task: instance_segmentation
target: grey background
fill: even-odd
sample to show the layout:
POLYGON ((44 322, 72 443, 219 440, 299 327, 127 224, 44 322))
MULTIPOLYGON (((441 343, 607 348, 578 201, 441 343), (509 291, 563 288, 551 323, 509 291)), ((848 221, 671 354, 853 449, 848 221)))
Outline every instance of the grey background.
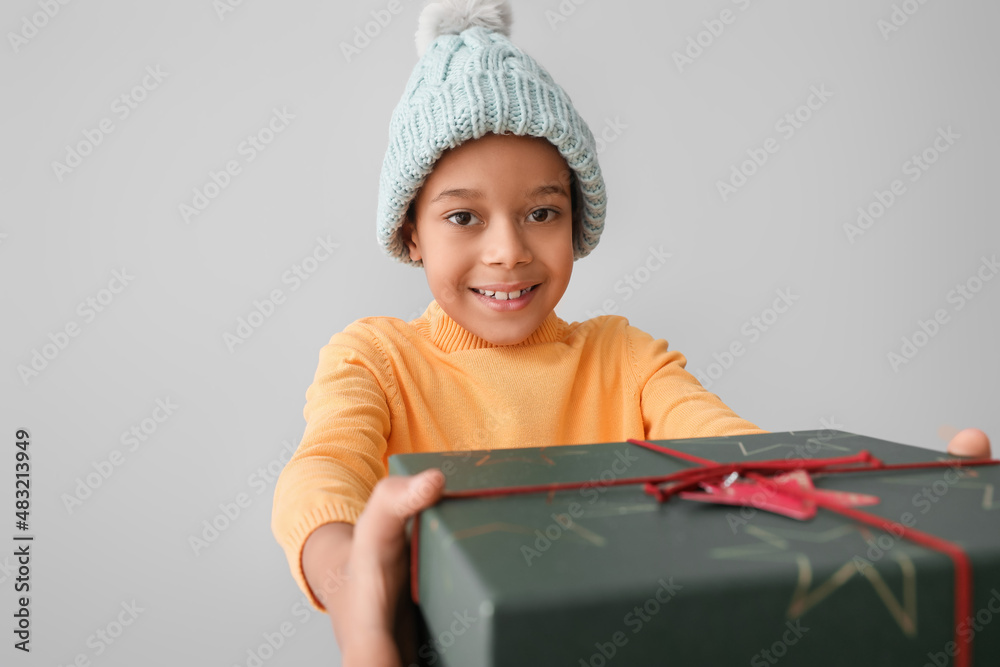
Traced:
MULTIPOLYGON (((302 436, 304 399, 322 344, 352 321, 365 316, 417 317, 432 299, 421 271, 386 259, 375 242, 374 214, 389 117, 416 60, 412 38, 421 2, 408 1, 349 63, 339 48, 390 4, 387 0, 341 3, 248 1, 221 15, 211 2, 138 3, 115 1, 70 2, 15 51, 9 36, 40 10, 36 1, 16 0, 2 7, 0 151, 2 326, 3 488, 12 488, 15 429, 31 430, 33 653, 14 652, 8 629, 2 655, 18 664, 68 665, 80 654, 100 665, 167 664, 242 665, 284 622, 295 632, 263 665, 336 664, 339 656, 326 617, 305 609, 269 527, 273 479, 259 476, 302 436), (243 169, 204 212, 186 223, 177 209, 233 158, 243 169), (287 298, 245 343, 230 351, 222 336, 275 288, 287 298), (114 130, 61 183, 51 167, 105 117, 114 130), (325 234, 340 247, 297 290, 281 279, 325 234), (237 147, 283 107, 295 117, 253 162, 246 162, 237 147), (188 540, 242 492, 249 506, 197 555, 188 540), (38 375, 23 381, 18 369, 72 321, 81 329, 38 375), (124 120, 112 110, 112 101, 139 85, 149 65, 166 77, 124 120), (71 512, 64 499, 116 449, 124 461, 71 512), (120 439, 167 398, 179 407, 132 452, 120 439), (77 305, 99 294, 122 267, 135 278, 89 323, 77 305), (93 636, 134 600, 143 611, 99 656, 93 636)), ((609 194, 606 229, 597 250, 579 263, 557 313, 569 322, 593 316, 610 298, 617 313, 686 354, 689 370, 702 372, 736 340, 747 349, 711 386, 736 412, 772 431, 829 427, 939 449, 957 427, 976 426, 1000 438, 996 382, 1000 281, 990 281, 959 311, 946 297, 1000 249, 995 200, 1000 143, 996 29, 1000 7, 986 0, 902 4, 920 8, 897 31, 884 35, 878 24, 894 11, 890 0, 711 2, 515 2, 513 39, 553 74, 597 133, 617 122, 600 154, 609 194), (715 185, 770 136, 781 148, 725 203, 715 185), (843 227, 898 177, 907 192, 864 234, 850 243, 843 227), (894 370, 886 357, 941 307, 950 318, 911 361, 894 370), (960 137, 916 183, 903 174, 903 164, 949 125, 960 137), (726 8, 736 20, 681 72, 672 57, 726 8), (834 95, 788 140, 774 124, 807 100, 812 86, 825 86, 834 95), (781 288, 799 297, 755 342, 741 328, 768 308, 781 288), (665 266, 649 275, 640 271, 653 245, 673 254, 665 266), (649 279, 630 294, 621 287, 625 274, 649 279)), ((10 555, 0 557, 0 608, 9 620, 15 603, 10 555)), ((4 542, 13 536, 13 491, 4 492, 4 542)))

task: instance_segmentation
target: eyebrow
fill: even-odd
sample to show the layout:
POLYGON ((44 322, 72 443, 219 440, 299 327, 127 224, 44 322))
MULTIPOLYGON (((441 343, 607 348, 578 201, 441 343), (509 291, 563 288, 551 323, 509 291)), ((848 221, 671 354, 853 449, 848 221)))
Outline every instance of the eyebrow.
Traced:
MULTIPOLYGON (((434 203, 444 199, 452 198, 465 199, 482 199, 484 196, 482 192, 478 190, 465 188, 456 188, 443 191, 436 196, 430 203, 434 203)), ((564 188, 560 185, 544 185, 526 193, 526 197, 536 197, 544 195, 562 195, 568 198, 569 196, 564 188)))

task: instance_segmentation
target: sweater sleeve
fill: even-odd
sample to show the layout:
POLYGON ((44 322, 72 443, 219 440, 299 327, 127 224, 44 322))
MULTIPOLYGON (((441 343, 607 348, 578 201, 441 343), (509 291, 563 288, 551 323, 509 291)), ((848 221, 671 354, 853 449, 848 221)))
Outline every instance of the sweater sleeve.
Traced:
POLYGON ((668 341, 653 338, 647 333, 629 324, 627 331, 630 353, 639 386, 640 406, 646 438, 655 440, 742 435, 768 432, 735 414, 717 395, 706 390, 695 377, 685 370, 686 358, 677 350, 668 350, 668 341))
POLYGON ((385 356, 363 326, 354 325, 333 336, 320 352, 319 364, 312 383, 306 391, 306 404, 303 412, 306 422, 304 435, 295 452, 278 477, 274 494, 271 524, 273 534, 285 553, 295 581, 317 609, 326 611, 307 583, 302 566, 302 552, 307 538, 319 526, 331 522, 355 523, 376 483, 386 474, 383 459, 390 431, 390 400, 394 389, 385 356))

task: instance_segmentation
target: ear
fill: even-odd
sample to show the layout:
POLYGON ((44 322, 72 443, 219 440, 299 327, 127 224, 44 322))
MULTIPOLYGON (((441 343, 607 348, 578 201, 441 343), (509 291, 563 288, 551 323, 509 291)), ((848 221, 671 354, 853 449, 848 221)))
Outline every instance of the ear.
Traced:
POLYGON ((417 233, 416 226, 409 214, 405 217, 400 229, 400 234, 409 249, 409 256, 412 261, 417 261, 421 260, 421 255, 419 247, 419 240, 417 233))

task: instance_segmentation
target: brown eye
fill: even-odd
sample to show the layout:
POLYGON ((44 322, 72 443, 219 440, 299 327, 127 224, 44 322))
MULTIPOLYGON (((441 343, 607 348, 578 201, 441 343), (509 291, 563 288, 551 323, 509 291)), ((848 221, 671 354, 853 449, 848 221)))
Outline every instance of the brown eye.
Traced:
MULTIPOLYGON (((471 218, 475 217, 469 212, 464 211, 460 211, 449 216, 446 219, 450 221, 454 218, 458 216, 468 216, 471 218)), ((452 221, 458 226, 469 226, 471 220, 465 220, 463 221, 452 221)))
POLYGON ((544 222, 551 221, 554 216, 557 212, 555 210, 547 208, 543 208, 535 211, 530 214, 534 222, 544 222), (541 219, 537 218, 538 214, 543 214, 547 214, 541 219))

